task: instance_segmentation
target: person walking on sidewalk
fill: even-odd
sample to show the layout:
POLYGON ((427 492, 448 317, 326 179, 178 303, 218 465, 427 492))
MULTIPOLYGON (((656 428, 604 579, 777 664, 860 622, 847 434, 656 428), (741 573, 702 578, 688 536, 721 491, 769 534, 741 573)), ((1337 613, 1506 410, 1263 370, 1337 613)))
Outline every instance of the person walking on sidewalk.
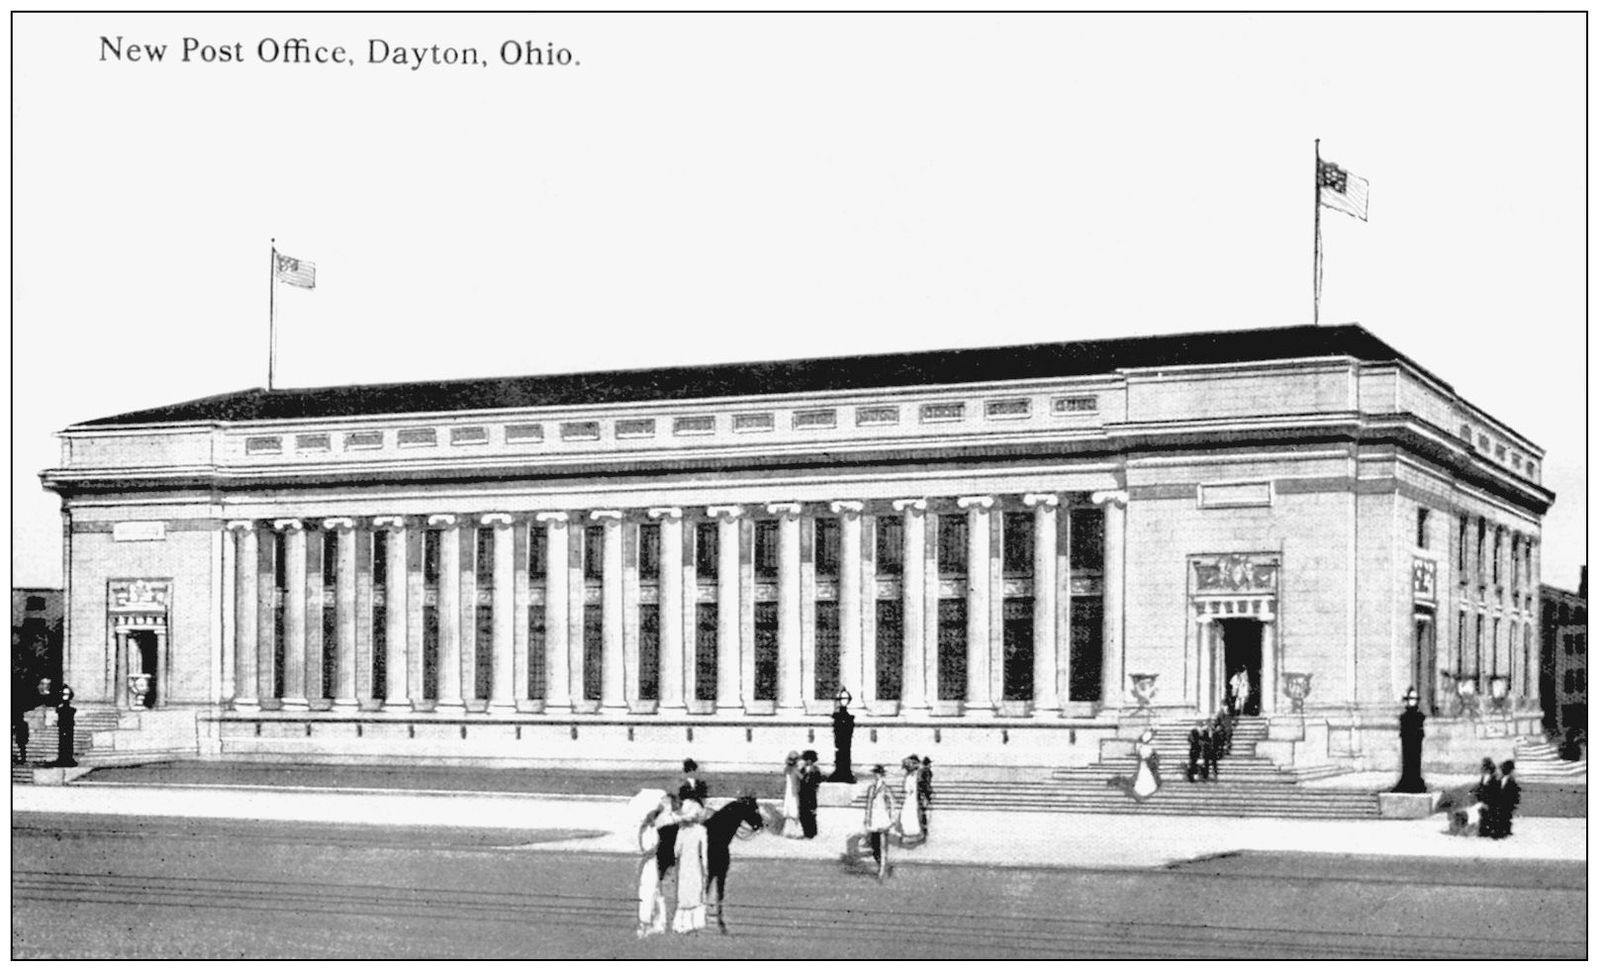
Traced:
POLYGON ((783 818, 781 832, 782 836, 795 839, 804 837, 804 833, 800 820, 800 756, 795 750, 787 754, 782 773, 783 789, 782 810, 783 818))
POLYGON ((638 892, 639 904, 637 938, 664 933, 666 926, 666 906, 662 889, 662 878, 675 864, 674 850, 675 836, 679 823, 674 799, 665 793, 654 810, 644 820, 639 833, 639 846, 643 854, 639 878, 638 892))
POLYGON ((707 832, 703 822, 705 815, 702 801, 689 798, 683 800, 679 820, 680 829, 676 839, 675 849, 677 870, 677 903, 673 926, 677 934, 702 931, 706 924, 705 886, 708 880, 708 847, 707 832))
POLYGON ((902 762, 904 773, 902 790, 903 796, 899 811, 898 824, 902 846, 912 846, 924 842, 925 834, 920 815, 919 775, 920 761, 913 753, 902 762))
POLYGON ((803 839, 813 839, 817 833, 817 819, 818 789, 823 780, 818 765, 818 754, 812 748, 803 752, 798 774, 798 816, 803 839))
POLYGON ((922 757, 918 780, 918 807, 921 827, 924 833, 929 837, 930 831, 930 811, 933 794, 933 775, 930 757, 922 757))
POLYGON ((1501 775, 1493 791, 1491 807, 1491 838, 1502 839, 1511 836, 1513 817, 1520 801, 1521 790, 1514 775, 1515 764, 1514 760, 1506 760, 1501 765, 1501 775))
POLYGON ((888 871, 888 856, 890 849, 888 834, 894 823, 895 815, 892 793, 885 780, 885 768, 879 764, 872 768, 872 783, 866 797, 864 828, 876 863, 878 880, 884 880, 888 871))

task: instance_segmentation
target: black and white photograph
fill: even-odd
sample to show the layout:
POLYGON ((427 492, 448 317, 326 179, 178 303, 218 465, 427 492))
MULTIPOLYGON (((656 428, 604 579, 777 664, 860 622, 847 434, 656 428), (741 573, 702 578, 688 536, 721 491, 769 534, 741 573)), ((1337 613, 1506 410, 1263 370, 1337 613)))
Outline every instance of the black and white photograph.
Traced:
POLYGON ((1587 953, 1587 33, 1585 12, 317 11, 11 11, 11 958, 119 960, 1585 960, 1587 953))

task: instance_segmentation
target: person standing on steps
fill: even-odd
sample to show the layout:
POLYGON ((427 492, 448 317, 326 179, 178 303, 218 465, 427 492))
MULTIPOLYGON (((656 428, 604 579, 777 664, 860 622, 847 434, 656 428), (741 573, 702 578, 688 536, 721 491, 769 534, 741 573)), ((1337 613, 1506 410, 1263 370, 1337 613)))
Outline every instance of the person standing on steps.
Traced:
POLYGON ((1205 765, 1210 761, 1206 754, 1212 742, 1205 720, 1199 720, 1188 734, 1188 751, 1189 761, 1187 769, 1187 780, 1194 783, 1198 778, 1208 776, 1210 772, 1205 765))
POLYGON ((900 807, 898 822, 901 844, 906 847, 922 843, 925 839, 925 833, 921 821, 919 783, 920 762, 918 756, 911 754, 902 763, 904 774, 902 789, 903 797, 900 807))

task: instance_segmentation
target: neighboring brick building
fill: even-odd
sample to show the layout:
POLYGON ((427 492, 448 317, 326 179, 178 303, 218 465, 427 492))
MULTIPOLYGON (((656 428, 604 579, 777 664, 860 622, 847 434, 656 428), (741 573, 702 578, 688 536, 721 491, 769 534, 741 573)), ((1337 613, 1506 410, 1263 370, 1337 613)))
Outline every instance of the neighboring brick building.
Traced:
POLYGON ((1586 573, 1582 567, 1579 593, 1542 584, 1540 696, 1545 725, 1549 731, 1563 732, 1586 729, 1588 708, 1587 681, 1588 674, 1586 573))
POLYGON ((1393 764, 1400 697, 1415 685, 1431 713, 1429 759, 1456 760, 1455 738, 1475 735, 1460 713, 1528 733, 1538 721, 1537 607, 1541 518, 1553 499, 1541 483, 1542 450, 1359 326, 1288 328, 849 358, 378 386, 240 392, 78 424, 63 431, 63 461, 43 482, 61 495, 68 527, 69 673, 81 703, 196 710, 214 751, 239 755, 671 762, 691 748, 710 763, 772 763, 785 748, 830 747, 824 719, 845 684, 862 723, 861 758, 890 760, 939 745, 946 765, 1088 762, 1122 717, 1210 712, 1241 670, 1251 711, 1289 720, 1301 704, 1332 757, 1357 766, 1393 764))

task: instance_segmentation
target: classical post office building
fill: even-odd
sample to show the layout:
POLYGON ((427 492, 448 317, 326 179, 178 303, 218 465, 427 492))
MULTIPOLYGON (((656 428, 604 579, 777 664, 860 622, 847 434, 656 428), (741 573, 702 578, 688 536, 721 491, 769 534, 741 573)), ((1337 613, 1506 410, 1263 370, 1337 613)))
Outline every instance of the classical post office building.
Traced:
POLYGON ((61 464, 42 478, 62 499, 68 610, 65 674, 82 704, 176 722, 201 756, 273 758, 666 764, 689 752, 715 764, 774 764, 785 750, 815 745, 830 760, 829 715, 844 688, 859 722, 855 759, 893 761, 916 749, 946 764, 1055 765, 1089 761, 1122 723, 1214 711, 1238 672, 1248 714, 1325 725, 1322 755, 1356 766, 1392 763, 1401 697, 1414 686, 1430 714, 1430 746, 1463 730, 1530 732, 1538 718, 1537 610, 1541 517, 1550 504, 1539 447, 1363 328, 1309 326, 889 355, 373 386, 243 391, 85 422, 63 430, 61 464))

